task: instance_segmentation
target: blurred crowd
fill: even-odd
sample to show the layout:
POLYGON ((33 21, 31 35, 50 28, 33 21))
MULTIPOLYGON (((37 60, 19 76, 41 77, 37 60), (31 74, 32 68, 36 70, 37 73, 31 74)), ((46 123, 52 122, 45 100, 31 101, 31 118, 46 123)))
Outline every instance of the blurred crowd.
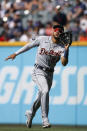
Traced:
POLYGON ((87 0, 0 0, 0 41, 12 41, 10 42, 19 41, 28 41, 31 39, 35 39, 36 36, 41 35, 51 35, 52 31, 52 25, 55 23, 59 23, 63 25, 65 31, 72 31, 73 35, 73 41, 87 41, 87 0))

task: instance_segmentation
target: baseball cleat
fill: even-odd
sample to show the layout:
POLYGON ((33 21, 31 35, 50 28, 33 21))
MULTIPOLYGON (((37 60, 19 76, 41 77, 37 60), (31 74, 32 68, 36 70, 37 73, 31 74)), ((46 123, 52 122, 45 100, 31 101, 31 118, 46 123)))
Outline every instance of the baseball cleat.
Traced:
POLYGON ((50 128, 51 126, 49 122, 48 121, 44 121, 46 122, 43 122, 43 126, 41 127, 46 128, 50 128))
POLYGON ((25 114, 25 115, 27 118, 26 124, 28 128, 31 128, 32 124, 32 115, 31 111, 27 110, 25 114))
POLYGON ((47 124, 43 124, 43 128, 50 128, 51 126, 49 123, 47 124))

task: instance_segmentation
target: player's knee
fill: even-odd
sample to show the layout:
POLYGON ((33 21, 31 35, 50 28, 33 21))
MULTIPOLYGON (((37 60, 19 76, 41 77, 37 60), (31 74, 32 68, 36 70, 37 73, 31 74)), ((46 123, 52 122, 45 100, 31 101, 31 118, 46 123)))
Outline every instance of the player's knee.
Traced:
POLYGON ((44 89, 43 91, 42 89, 42 94, 48 94, 49 92, 49 90, 48 89, 44 89))

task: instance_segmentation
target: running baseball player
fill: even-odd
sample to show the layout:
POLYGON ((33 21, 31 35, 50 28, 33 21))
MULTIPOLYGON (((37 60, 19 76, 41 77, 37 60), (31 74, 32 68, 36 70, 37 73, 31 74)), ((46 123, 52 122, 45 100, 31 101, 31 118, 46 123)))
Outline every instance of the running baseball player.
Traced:
POLYGON ((27 127, 31 128, 32 124, 32 121, 36 113, 36 112, 41 105, 42 120, 42 124, 43 128, 49 128, 51 126, 48 119, 49 105, 49 92, 52 84, 54 68, 56 64, 60 59, 63 66, 66 66, 68 62, 69 44, 65 45, 60 43, 62 42, 59 40, 60 34, 64 32, 64 30, 63 26, 59 25, 54 25, 53 27, 53 31, 52 36, 40 36, 30 43, 29 43, 17 51, 13 54, 7 57, 5 60, 12 59, 12 60, 18 55, 32 48, 37 46, 38 48, 36 56, 36 59, 32 75, 33 82, 34 81, 38 87, 38 96, 34 103, 33 104, 30 110, 27 110, 25 114, 26 114, 27 118, 27 127))

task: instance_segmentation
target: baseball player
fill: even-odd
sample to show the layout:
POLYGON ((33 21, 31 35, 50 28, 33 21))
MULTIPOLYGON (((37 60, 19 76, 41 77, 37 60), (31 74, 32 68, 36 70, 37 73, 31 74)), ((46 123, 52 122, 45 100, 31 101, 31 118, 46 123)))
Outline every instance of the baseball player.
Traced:
POLYGON ((35 39, 35 40, 30 43, 29 43, 17 51, 13 54, 7 57, 5 60, 12 59, 12 60, 18 55, 32 48, 37 46, 38 48, 36 56, 36 59, 32 75, 33 82, 34 81, 38 87, 38 96, 34 103, 33 104, 30 110, 27 110, 25 114, 26 114, 27 118, 27 127, 31 128, 32 124, 32 121, 36 113, 36 112, 41 105, 42 120, 42 124, 43 128, 49 128, 51 126, 48 119, 49 105, 49 92, 52 84, 54 68, 56 64, 60 59, 63 66, 66 66, 68 62, 68 60, 69 44, 65 46, 64 45, 60 43, 59 38, 60 34, 65 31, 64 30, 63 26, 57 24, 53 26, 53 31, 52 36, 40 36, 35 39))

